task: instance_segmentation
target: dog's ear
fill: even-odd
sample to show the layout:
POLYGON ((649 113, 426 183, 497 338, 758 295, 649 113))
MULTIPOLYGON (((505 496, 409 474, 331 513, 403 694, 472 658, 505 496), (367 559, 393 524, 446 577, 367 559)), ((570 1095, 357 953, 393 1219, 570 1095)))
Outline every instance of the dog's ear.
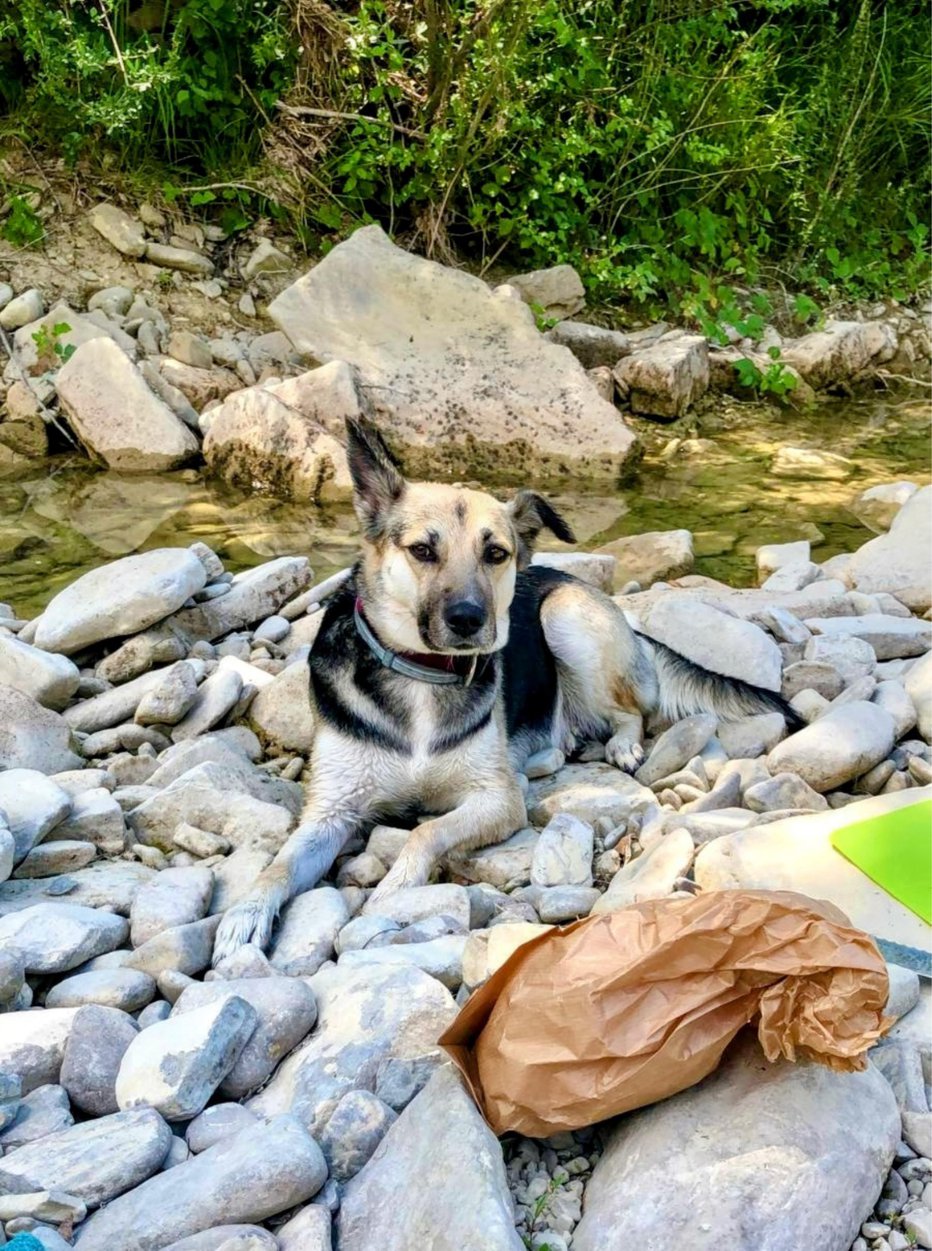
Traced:
POLYGON ((518 538, 518 568, 524 568, 529 564, 538 537, 542 529, 547 528, 558 538, 567 543, 575 543, 576 539, 570 526, 545 497, 531 490, 521 490, 508 507, 518 538))
POLYGON ((375 426, 362 419, 346 418, 348 464, 355 492, 354 500, 356 509, 368 537, 377 538, 382 531, 382 520, 388 508, 401 497, 405 488, 405 480, 396 461, 381 434, 375 426))

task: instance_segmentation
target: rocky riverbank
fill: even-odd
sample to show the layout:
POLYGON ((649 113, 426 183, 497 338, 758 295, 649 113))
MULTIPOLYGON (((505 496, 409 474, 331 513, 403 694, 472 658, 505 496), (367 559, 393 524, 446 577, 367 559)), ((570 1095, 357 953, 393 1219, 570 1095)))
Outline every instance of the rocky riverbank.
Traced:
POLYGON ((702 1086, 614 1123, 541 1142, 493 1137, 434 1044, 466 995, 539 927, 669 894, 745 886, 795 889, 837 903, 858 926, 912 947, 928 946, 928 928, 830 850, 838 823, 932 794, 931 487, 880 486, 863 501, 879 534, 854 552, 815 564, 805 542, 759 549, 759 588, 739 590, 681 571, 689 532, 650 535, 598 555, 542 555, 611 590, 645 632, 709 666, 784 693, 807 725, 789 737, 779 714, 729 723, 693 716, 659 733, 634 779, 609 767, 596 743, 570 763, 553 750, 527 764, 528 825, 505 843, 447 862, 436 884, 397 893, 373 916, 364 903, 397 854, 406 833, 383 826, 346 849, 328 880, 288 904, 268 954, 247 946, 216 970, 208 967, 219 914, 243 894, 295 825, 308 751, 307 658, 333 579, 317 584, 306 557, 282 556, 234 578, 206 544, 158 549, 102 565, 65 588, 30 622, 0 607, 0 1218, 8 1235, 29 1228, 49 1251, 214 1251, 371 1251, 596 1250, 616 1239, 649 1248, 670 1246, 889 1251, 932 1246, 929 998, 911 971, 890 965, 892 1028, 862 1075, 764 1060, 754 1044, 740 1045, 702 1086))

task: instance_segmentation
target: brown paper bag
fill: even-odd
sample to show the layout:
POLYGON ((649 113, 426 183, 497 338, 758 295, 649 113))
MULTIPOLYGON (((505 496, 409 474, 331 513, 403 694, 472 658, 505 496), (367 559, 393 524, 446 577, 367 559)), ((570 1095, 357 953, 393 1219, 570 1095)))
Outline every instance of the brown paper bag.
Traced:
POLYGON ((439 1042, 462 1072, 489 1125, 498 1134, 511 1130, 538 1137, 582 1127, 667 1097, 699 1081, 716 1067, 726 1046, 745 1025, 756 1020, 760 1042, 768 1059, 808 1057, 840 1070, 864 1069, 867 1049, 893 1022, 882 1014, 889 990, 885 963, 873 942, 832 905, 787 892, 725 890, 696 896, 656 899, 549 931, 519 948, 469 1000, 439 1042))

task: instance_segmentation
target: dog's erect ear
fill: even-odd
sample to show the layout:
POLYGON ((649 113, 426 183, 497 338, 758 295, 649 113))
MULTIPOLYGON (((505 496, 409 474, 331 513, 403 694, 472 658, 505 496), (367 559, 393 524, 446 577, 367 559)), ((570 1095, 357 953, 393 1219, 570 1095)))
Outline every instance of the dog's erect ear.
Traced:
POLYGON ((382 531, 382 520, 388 507, 400 498, 405 488, 405 481, 398 465, 378 429, 366 420, 346 418, 348 464, 354 487, 356 510, 369 538, 377 538, 382 531))
POLYGON ((536 541, 542 529, 547 528, 558 538, 567 543, 575 543, 576 539, 569 525, 544 496, 529 490, 523 490, 516 495, 509 507, 518 538, 518 568, 525 568, 530 561, 536 541))

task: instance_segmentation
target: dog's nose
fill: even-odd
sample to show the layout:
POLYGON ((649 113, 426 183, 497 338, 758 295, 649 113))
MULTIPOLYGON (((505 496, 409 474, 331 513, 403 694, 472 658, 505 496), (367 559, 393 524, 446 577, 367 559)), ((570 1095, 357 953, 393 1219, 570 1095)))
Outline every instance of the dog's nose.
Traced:
POLYGON ((463 638, 473 635, 484 625, 486 618, 486 609, 476 601, 464 599, 452 603, 446 607, 444 615, 446 623, 455 634, 463 638))

